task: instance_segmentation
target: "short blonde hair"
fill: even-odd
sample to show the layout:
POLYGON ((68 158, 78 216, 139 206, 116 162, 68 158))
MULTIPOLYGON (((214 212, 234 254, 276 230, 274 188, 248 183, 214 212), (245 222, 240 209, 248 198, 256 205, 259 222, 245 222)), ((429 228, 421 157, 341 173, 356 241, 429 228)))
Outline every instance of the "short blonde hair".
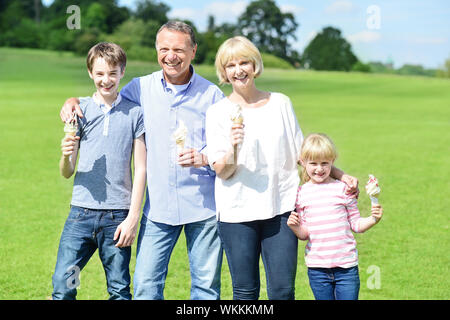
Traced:
POLYGON ((92 47, 89 51, 87 57, 86 61, 88 69, 91 73, 95 60, 100 57, 104 59, 109 65, 114 66, 119 66, 122 73, 126 66, 127 59, 124 50, 118 45, 114 43, 104 42, 100 42, 92 47))
POLYGON ((263 71, 263 63, 261 55, 258 49, 251 41, 246 38, 242 36, 236 36, 227 40, 220 46, 216 55, 215 63, 216 71, 217 76, 220 84, 229 83, 229 81, 226 75, 225 68, 229 61, 236 59, 245 59, 253 63, 254 71, 254 78, 258 77, 263 71))
MULTIPOLYGON (((337 152, 334 144, 332 140, 326 135, 322 133, 312 133, 307 136, 303 142, 301 149, 300 158, 303 162, 309 161, 324 160, 334 161, 338 157, 337 152)), ((310 179, 306 171, 306 169, 303 165, 302 167, 300 176, 303 183, 308 182, 310 179)))

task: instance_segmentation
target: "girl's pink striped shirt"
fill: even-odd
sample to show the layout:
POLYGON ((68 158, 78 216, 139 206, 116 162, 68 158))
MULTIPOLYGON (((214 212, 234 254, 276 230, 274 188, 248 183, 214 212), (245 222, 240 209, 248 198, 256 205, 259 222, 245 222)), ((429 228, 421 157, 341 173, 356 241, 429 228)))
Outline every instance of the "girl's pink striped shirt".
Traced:
POLYGON ((359 232, 358 228, 360 215, 357 205, 357 201, 354 195, 346 195, 346 184, 337 180, 333 182, 321 184, 306 183, 298 188, 296 204, 296 210, 299 214, 302 223, 307 227, 309 234, 308 242, 305 248, 305 262, 308 267, 332 268, 337 267, 347 268, 352 267, 358 264, 358 255, 356 247, 356 242, 352 232, 359 232))

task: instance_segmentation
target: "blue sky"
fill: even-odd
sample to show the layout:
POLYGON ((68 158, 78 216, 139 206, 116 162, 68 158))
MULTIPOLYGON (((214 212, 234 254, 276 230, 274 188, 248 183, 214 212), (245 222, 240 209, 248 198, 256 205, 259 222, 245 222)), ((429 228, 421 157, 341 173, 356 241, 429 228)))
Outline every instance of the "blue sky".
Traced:
MULTIPOLYGON (((293 45, 300 53, 315 35, 326 26, 332 26, 341 30, 343 35, 351 44, 354 51, 358 58, 365 62, 372 61, 393 62, 395 67, 399 67, 405 63, 420 64, 428 68, 436 68, 442 66, 445 60, 450 57, 450 1, 446 0, 321 0, 314 1, 295 0, 276 0, 277 5, 284 11, 288 11, 294 14, 299 25, 296 34, 297 40, 293 45)), ((184 18, 193 21, 200 31, 204 31, 206 27, 208 14, 212 14, 215 18, 217 24, 228 22, 235 23, 239 15, 244 11, 250 0, 196 0, 192 1, 180 0, 162 0, 170 7, 169 18, 184 18)), ((134 6, 135 0, 119 0, 120 5, 134 6)), ((43 3, 51 3, 53 0, 44 0, 43 3)))

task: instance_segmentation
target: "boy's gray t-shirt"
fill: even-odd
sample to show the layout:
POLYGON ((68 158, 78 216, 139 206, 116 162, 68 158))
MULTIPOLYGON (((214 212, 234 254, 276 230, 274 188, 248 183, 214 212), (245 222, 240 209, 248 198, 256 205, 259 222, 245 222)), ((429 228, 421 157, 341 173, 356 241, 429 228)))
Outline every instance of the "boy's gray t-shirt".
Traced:
POLYGON ((133 145, 133 141, 144 133, 143 110, 140 106, 122 97, 118 104, 105 114, 100 106, 95 103, 92 97, 81 100, 80 106, 84 116, 78 120, 80 141, 78 165, 75 177, 71 205, 94 209, 129 209, 131 200, 132 182, 132 175, 131 164, 133 145))

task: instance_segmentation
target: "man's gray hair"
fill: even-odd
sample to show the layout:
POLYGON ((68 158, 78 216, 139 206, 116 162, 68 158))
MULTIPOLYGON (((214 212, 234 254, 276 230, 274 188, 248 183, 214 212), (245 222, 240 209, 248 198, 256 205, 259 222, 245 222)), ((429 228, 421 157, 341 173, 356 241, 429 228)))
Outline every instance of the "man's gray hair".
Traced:
POLYGON ((191 45, 194 48, 197 43, 196 40, 194 31, 192 27, 184 22, 171 20, 162 25, 158 31, 156 36, 164 29, 181 32, 189 35, 190 39, 191 45))

